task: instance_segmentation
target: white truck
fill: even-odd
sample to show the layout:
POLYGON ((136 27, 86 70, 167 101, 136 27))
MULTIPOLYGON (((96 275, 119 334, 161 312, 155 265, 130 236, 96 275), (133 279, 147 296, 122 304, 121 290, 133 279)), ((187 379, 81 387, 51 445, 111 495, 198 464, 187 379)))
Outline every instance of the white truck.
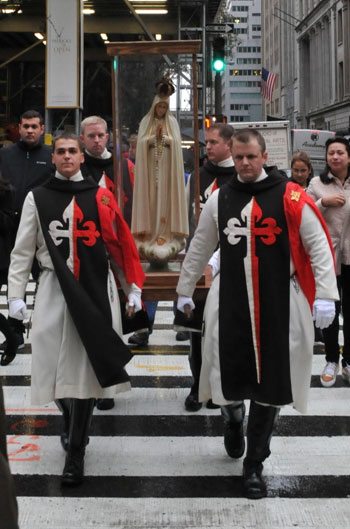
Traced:
POLYGON ((305 129, 292 129, 292 152, 298 151, 298 150, 306 152, 310 158, 315 175, 319 175, 325 168, 325 144, 328 139, 335 136, 335 132, 327 130, 305 129))
POLYGON ((228 123, 235 129, 252 128, 256 129, 261 133, 265 140, 268 156, 267 165, 276 165, 281 170, 287 171, 290 169, 291 153, 291 142, 290 125, 289 121, 267 121, 263 122, 234 122, 228 123))

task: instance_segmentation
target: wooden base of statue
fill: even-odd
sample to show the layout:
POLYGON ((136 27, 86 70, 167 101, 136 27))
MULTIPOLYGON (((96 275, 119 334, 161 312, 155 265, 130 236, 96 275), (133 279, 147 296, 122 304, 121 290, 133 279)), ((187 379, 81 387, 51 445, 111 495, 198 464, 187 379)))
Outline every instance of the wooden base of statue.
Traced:
MULTIPOLYGON (((181 268, 182 260, 178 258, 178 260, 169 262, 165 265, 161 267, 155 267, 147 263, 143 263, 143 267, 146 275, 146 279, 142 291, 142 297, 143 301, 173 301, 177 300, 177 296, 176 289, 179 278, 181 268)), ((192 299, 205 299, 211 283, 211 276, 210 269, 207 269, 198 282, 192 299)))

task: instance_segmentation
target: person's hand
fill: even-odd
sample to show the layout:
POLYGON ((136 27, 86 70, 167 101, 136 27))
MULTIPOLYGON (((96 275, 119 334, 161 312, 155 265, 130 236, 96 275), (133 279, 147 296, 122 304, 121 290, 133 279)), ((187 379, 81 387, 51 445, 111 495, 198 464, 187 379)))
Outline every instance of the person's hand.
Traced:
POLYGON ((18 320, 22 320, 26 319, 27 315, 27 309, 26 304, 23 300, 19 298, 17 298, 9 300, 9 316, 13 318, 18 320))
POLYGON ((313 306, 313 318, 315 322, 315 326, 321 329, 327 328, 333 322, 335 315, 335 302, 332 300, 316 299, 313 306))
POLYGON ((321 199, 321 203, 323 207, 341 207, 345 204, 346 200, 345 196, 340 193, 324 197, 321 199))
POLYGON ((178 297, 177 304, 177 309, 184 313, 188 318, 191 318, 193 309, 195 308, 195 305, 191 297, 183 296, 179 295, 178 297))
POLYGON ((162 138, 162 126, 160 123, 157 127, 156 131, 156 135, 159 140, 162 138))
POLYGON ((134 316, 135 312, 139 311, 142 307, 141 298, 141 293, 133 292, 131 292, 128 296, 128 301, 126 305, 126 315, 130 318, 134 316))

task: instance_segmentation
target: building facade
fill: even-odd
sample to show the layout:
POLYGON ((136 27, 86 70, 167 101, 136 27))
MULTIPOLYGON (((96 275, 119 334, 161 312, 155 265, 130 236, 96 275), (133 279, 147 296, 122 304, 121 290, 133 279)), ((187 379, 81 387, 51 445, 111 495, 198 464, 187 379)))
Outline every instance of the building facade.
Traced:
POLYGON ((333 130, 337 132, 350 134, 350 8, 350 0, 321 0, 316 2, 310 2, 299 1, 301 21, 296 28, 296 34, 300 66, 299 107, 298 122, 300 127, 306 127, 333 130))
POLYGON ((349 39, 350 25, 350 0, 300 0, 293 2, 286 0, 264 0, 262 8, 262 63, 268 70, 279 74, 271 102, 264 102, 263 114, 264 118, 268 116, 289 120, 292 127, 303 128, 328 129, 344 134, 350 134, 350 43, 349 39))
POLYGON ((222 110, 229 122, 262 121, 262 102, 260 90, 261 55, 261 0, 240 1, 236 0, 228 0, 227 9, 234 22, 235 43, 225 71, 222 78, 222 110))

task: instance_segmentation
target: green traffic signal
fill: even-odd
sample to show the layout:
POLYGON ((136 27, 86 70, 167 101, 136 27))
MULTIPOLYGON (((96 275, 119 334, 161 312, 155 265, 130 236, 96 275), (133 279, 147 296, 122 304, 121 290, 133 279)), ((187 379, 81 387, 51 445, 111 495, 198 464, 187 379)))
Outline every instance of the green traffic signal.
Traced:
POLYGON ((215 72, 222 72, 225 68, 226 67, 225 60, 225 46, 226 42, 224 38, 222 37, 217 37, 213 40, 212 47, 213 45, 212 67, 215 72))
POLYGON ((213 62, 212 67, 213 65, 213 70, 217 72, 220 72, 224 70, 226 66, 224 61, 221 59, 215 59, 213 62))

